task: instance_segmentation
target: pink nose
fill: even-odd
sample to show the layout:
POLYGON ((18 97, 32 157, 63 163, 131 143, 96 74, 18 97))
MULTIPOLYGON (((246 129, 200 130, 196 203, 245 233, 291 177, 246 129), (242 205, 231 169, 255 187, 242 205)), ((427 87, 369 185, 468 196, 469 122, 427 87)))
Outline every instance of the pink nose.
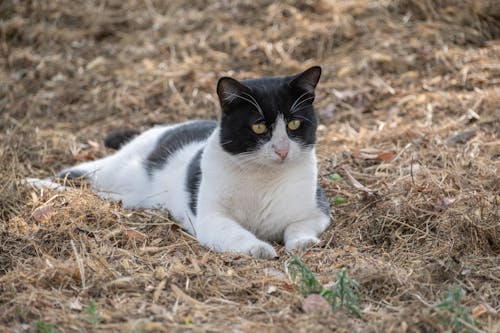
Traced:
POLYGON ((274 147, 274 150, 277 155, 282 159, 280 160, 284 160, 286 157, 288 153, 288 149, 283 149, 282 147, 282 149, 274 147))

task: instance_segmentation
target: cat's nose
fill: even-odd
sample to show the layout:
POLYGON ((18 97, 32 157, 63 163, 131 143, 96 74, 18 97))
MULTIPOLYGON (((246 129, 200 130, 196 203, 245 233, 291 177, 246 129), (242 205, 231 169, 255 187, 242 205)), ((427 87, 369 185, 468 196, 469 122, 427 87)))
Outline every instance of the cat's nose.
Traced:
POLYGON ((272 145, 272 149, 273 148, 275 153, 283 160, 286 158, 289 151, 289 144, 287 140, 279 140, 278 142, 272 145))
POLYGON ((284 150, 286 149, 276 149, 274 150, 277 155, 282 159, 280 160, 284 160, 286 157, 288 153, 288 149, 284 150))
POLYGON ((284 161, 286 157, 287 154, 288 156, 288 150, 290 149, 290 145, 287 137, 281 136, 283 137, 279 137, 276 141, 274 141, 272 146, 274 150, 275 153, 280 157, 282 161, 284 161))

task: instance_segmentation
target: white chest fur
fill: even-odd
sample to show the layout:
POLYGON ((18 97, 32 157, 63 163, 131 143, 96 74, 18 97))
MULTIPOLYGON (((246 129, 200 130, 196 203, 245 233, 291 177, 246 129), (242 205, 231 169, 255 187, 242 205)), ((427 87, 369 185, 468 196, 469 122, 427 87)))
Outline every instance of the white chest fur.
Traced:
POLYGON ((316 211, 316 194, 317 170, 314 149, 302 159, 269 166, 241 165, 234 161, 233 157, 222 151, 218 145, 212 144, 209 139, 202 161, 203 176, 198 200, 199 206, 198 216, 211 215, 215 211, 233 220, 261 239, 272 240, 282 240, 285 228, 290 224, 304 220, 311 216, 312 211, 316 211))
POLYGON ((288 169, 281 174, 273 173, 263 176, 253 174, 246 177, 240 177, 239 182, 227 189, 226 198, 229 206, 225 207, 228 214, 246 228, 262 239, 275 240, 280 240, 287 225, 304 219, 315 205, 315 184, 314 173, 309 170, 309 175, 305 176, 304 168, 297 167, 292 169, 288 169))

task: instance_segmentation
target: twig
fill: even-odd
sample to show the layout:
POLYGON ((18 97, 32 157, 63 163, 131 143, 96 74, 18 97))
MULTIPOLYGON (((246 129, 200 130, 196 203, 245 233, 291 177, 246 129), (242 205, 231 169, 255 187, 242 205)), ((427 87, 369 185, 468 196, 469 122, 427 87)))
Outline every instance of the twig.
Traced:
POLYGON ((363 185, 352 176, 348 167, 346 166, 342 166, 342 169, 345 173, 349 182, 350 182, 352 186, 359 190, 363 191, 370 194, 376 191, 374 190, 373 190, 363 185))
POLYGON ((85 279, 85 275, 83 261, 77 250, 73 240, 70 240, 70 243, 76 258, 77 263, 79 268, 80 276, 81 276, 82 288, 85 289, 86 287, 85 279))
POLYGON ((408 224, 404 222, 398 220, 386 215, 386 216, 383 217, 386 218, 392 221, 405 226, 422 234, 434 239, 439 240, 441 240, 440 239, 422 230, 408 224))

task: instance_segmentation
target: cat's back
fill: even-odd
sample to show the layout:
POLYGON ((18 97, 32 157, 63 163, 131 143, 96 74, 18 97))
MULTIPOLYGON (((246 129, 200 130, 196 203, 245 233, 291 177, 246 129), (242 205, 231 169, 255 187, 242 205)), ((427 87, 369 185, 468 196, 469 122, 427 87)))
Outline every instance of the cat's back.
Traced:
POLYGON ((205 140, 210 136, 217 126, 217 122, 210 120, 196 120, 178 124, 164 131, 157 139, 153 148, 145 159, 145 167, 148 173, 151 174, 167 165, 170 160, 185 147, 193 143, 206 141, 205 140))
POLYGON ((186 210, 187 205, 184 193, 184 184, 189 164, 193 156, 205 145, 206 139, 210 136, 217 126, 217 121, 199 120, 176 124, 153 127, 134 138, 114 154, 102 159, 87 163, 81 164, 63 172, 63 174, 73 173, 78 174, 85 174, 95 188, 102 192, 111 193, 107 197, 122 201, 125 207, 160 207, 170 210, 177 216, 183 215, 186 210))

